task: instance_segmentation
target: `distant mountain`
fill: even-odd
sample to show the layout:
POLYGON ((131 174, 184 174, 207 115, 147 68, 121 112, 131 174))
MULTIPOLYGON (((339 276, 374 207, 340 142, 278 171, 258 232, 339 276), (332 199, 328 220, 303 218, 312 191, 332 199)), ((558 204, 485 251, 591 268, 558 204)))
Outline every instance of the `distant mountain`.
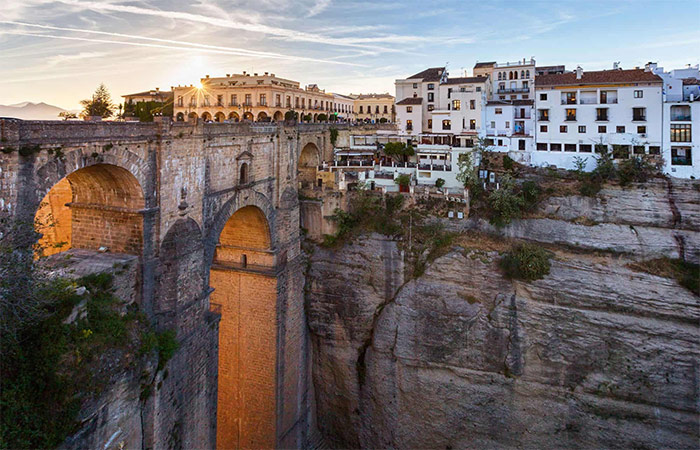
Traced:
POLYGON ((61 108, 41 102, 41 103, 22 102, 14 105, 0 105, 0 117, 9 117, 27 120, 61 120, 58 116, 59 112, 67 111, 61 108))

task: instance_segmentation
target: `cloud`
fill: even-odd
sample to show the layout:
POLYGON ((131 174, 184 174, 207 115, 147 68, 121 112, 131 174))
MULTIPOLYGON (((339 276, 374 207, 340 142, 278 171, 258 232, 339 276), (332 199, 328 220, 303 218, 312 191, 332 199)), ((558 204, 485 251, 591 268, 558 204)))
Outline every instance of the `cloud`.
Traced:
POLYGON ((307 18, 315 16, 319 14, 325 10, 330 6, 331 2, 331 0, 316 0, 315 4, 310 8, 308 13, 307 14, 307 18))
POLYGON ((0 31, 0 33, 12 34, 60 39, 77 40, 92 42, 109 43, 126 45, 147 46, 158 48, 167 48, 185 50, 200 50, 206 52, 265 58, 284 59, 299 61, 306 61, 319 62, 343 65, 358 66, 362 66, 359 64, 297 56, 268 52, 229 47, 209 45, 176 40, 164 39, 142 36, 83 29, 60 27, 12 21, 0 21, 0 23, 51 30, 75 32, 149 41, 173 45, 156 45, 125 41, 90 39, 65 36, 43 34, 27 33, 15 31, 0 31))
POLYGON ((58 65, 86 59, 91 59, 103 57, 107 55, 107 53, 99 52, 79 52, 81 53, 67 55, 61 54, 50 57, 47 62, 49 66, 54 66, 58 65))

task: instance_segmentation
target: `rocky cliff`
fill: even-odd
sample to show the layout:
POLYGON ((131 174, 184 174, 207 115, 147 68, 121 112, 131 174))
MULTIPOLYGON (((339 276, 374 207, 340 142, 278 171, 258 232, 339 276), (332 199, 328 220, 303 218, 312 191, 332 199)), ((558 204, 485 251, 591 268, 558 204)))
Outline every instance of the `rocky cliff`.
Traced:
POLYGON ((404 258, 399 244, 377 235, 365 236, 336 251, 317 248, 311 256, 307 297, 309 322, 314 343, 314 381, 319 430, 338 447, 445 448, 505 447, 510 448, 600 448, 604 447, 695 448, 700 437, 700 366, 700 298, 671 279, 630 269, 630 262, 662 255, 697 260, 698 222, 697 184, 652 185, 643 189, 608 189, 597 199, 565 197, 549 199, 541 208, 542 218, 518 221, 499 231, 478 220, 452 224, 462 234, 449 252, 431 263, 418 279, 404 280, 404 258), (547 244, 553 255, 549 275, 532 283, 505 279, 498 266, 499 254, 509 246, 506 238, 527 238, 547 244), (644 229, 650 235, 668 237, 655 248, 656 238, 625 240, 629 229, 644 229), (475 232, 474 228, 492 233, 491 237, 475 232))

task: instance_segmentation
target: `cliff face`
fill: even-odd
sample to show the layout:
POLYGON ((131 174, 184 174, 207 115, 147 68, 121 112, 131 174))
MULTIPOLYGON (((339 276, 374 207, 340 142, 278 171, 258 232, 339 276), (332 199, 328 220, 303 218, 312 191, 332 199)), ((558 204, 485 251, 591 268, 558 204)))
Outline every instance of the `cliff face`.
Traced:
MULTIPOLYGON (((314 344, 314 380, 319 429, 332 442, 343 447, 458 448, 492 446, 533 448, 652 447, 688 448, 697 446, 699 410, 700 299, 674 280, 631 270, 626 264, 645 255, 621 244, 622 254, 595 254, 570 231, 582 227, 581 235, 596 243, 595 226, 637 227, 642 225, 659 233, 682 233, 697 246, 697 208, 691 188, 686 202, 681 201, 682 228, 659 189, 650 188, 652 199, 638 200, 639 190, 605 192, 602 200, 576 199, 551 199, 544 207, 552 224, 549 234, 541 230, 537 240, 556 242, 550 275, 530 283, 504 279, 498 266, 499 252, 474 240, 454 247, 448 254, 435 260, 421 277, 404 283, 401 251, 396 244, 373 234, 335 252, 319 249, 314 252, 309 275, 308 313, 314 344), (600 223, 593 226, 573 224, 570 220, 587 215, 600 223), (643 204, 636 213, 630 203, 643 204)), ((508 228, 500 233, 514 236, 508 228)))

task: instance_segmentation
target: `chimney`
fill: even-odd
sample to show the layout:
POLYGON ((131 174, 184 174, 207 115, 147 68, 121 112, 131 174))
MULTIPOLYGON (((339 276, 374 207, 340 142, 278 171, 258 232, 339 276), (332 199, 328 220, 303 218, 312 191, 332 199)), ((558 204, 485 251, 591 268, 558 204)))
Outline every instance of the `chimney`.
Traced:
POLYGON ((254 76, 258 76, 258 73, 254 73, 254 76))
POLYGON ((267 76, 268 74, 268 72, 264 72, 264 75, 267 76))
POLYGON ((226 77, 230 77, 230 74, 226 74, 226 77))
POLYGON ((159 91, 159 87, 156 87, 155 90, 157 94, 159 91))
POLYGON ((208 74, 204 76, 207 78, 207 80, 210 76, 208 74))
POLYGON ((575 68, 576 78, 578 80, 580 80, 582 78, 583 70, 580 66, 577 66, 576 70, 575 68))
POLYGON ((243 71, 243 75, 246 75, 246 71, 243 71))
POLYGON ((618 70, 620 69, 619 64, 620 66, 620 62, 614 62, 613 65, 613 70, 618 70))

